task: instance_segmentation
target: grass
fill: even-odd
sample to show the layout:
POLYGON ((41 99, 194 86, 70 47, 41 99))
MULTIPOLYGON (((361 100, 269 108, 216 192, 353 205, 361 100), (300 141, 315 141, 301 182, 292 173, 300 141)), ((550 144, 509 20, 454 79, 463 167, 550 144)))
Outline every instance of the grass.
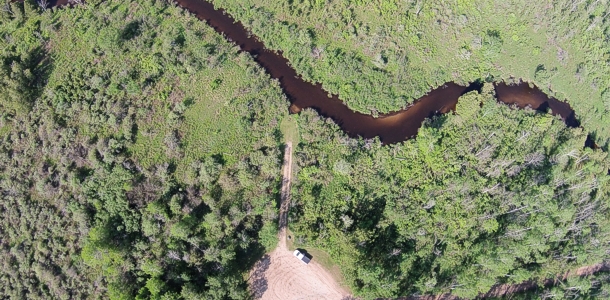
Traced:
POLYGON ((238 92, 248 87, 253 79, 247 77, 242 67, 231 62, 220 72, 206 72, 192 78, 192 82, 197 83, 186 87, 186 96, 194 99, 194 103, 184 114, 185 119, 180 131, 184 134, 183 145, 186 155, 180 164, 186 164, 207 154, 220 154, 230 164, 237 160, 239 156, 247 151, 251 138, 248 134, 247 125, 240 114, 235 111, 247 109, 243 102, 247 100, 238 96, 238 92), (216 79, 219 84, 212 84, 216 79))
MULTIPOLYGON (((93 13, 98 24, 79 27, 62 27, 52 32, 51 52, 54 56, 54 66, 59 69, 73 70, 74 78, 87 87, 90 80, 87 70, 92 69, 98 74, 104 74, 108 82, 116 83, 119 91, 114 97, 118 99, 127 99, 144 107, 135 120, 137 127, 135 143, 127 149, 139 165, 147 169, 165 163, 175 164, 177 178, 195 161, 207 156, 220 156, 226 165, 232 165, 254 150, 259 148, 268 132, 279 131, 279 122, 287 113, 285 97, 276 82, 271 80, 252 59, 249 55, 240 53, 237 47, 203 22, 198 21, 184 13, 178 7, 168 7, 165 16, 151 16, 136 2, 127 8, 130 18, 150 20, 155 27, 156 35, 145 32, 128 39, 119 36, 124 30, 122 23, 102 24, 107 15, 122 19, 127 12, 121 12, 117 3, 112 3, 93 13), (180 151, 166 151, 166 136, 177 130, 180 151), (178 119, 171 119, 170 115, 181 102, 187 107, 178 119), (179 46, 169 46, 176 37, 174 32, 180 32, 184 40, 179 46), (175 62, 173 56, 179 56, 183 61, 175 62)), ((54 72, 49 80, 52 85, 63 85, 71 80, 59 72, 54 72)), ((74 14, 78 14, 78 10, 66 10, 62 17, 68 19, 74 14)), ((99 134, 100 129, 95 128, 95 134, 99 134)), ((104 84, 103 89, 111 89, 104 84)), ((76 127, 81 124, 69 124, 76 127)))
POLYGON ((284 141, 285 142, 291 141, 294 144, 298 144, 300 140, 298 129, 298 115, 288 115, 282 119, 280 125, 280 129, 282 133, 284 141))
MULTIPOLYGON (((262 137, 255 135, 259 132, 253 126, 261 126, 271 132, 273 127, 277 128, 278 121, 283 115, 283 111, 278 104, 283 104, 281 91, 260 73, 253 77, 251 71, 254 66, 249 57, 243 54, 225 62, 222 70, 214 69, 201 73, 188 81, 196 83, 185 86, 185 98, 194 100, 192 104, 184 114, 184 121, 180 129, 183 139, 182 147, 186 153, 177 166, 188 166, 191 162, 200 158, 204 155, 221 155, 226 164, 233 164, 254 148, 262 137), (254 114, 260 117, 262 111, 257 108, 266 106, 271 111, 277 111, 273 118, 268 120, 268 124, 251 124, 250 119, 254 114)), ((269 134, 265 138, 273 138, 269 134)))
POLYGON ((0 137, 2 137, 8 135, 12 131, 13 127, 11 123, 6 122, 5 124, 1 125, 0 126, 0 137))

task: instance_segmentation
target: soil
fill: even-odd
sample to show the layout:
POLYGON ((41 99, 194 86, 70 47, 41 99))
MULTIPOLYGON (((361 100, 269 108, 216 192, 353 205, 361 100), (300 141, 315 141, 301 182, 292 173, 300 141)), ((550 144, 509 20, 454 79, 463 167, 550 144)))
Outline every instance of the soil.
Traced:
POLYGON ((301 299, 352 299, 348 292, 339 285, 330 273, 314 260, 306 265, 294 256, 287 246, 286 239, 287 214, 290 205, 290 188, 292 169, 292 142, 287 142, 285 150, 284 165, 282 171, 283 177, 280 204, 279 233, 278 232, 279 243, 277 248, 257 262, 250 274, 250 287, 256 299, 276 299, 280 300, 301 299))
POLYGON ((250 286, 256 299, 276 299, 280 300, 301 299, 352 299, 350 295, 334 280, 330 273, 315 261, 315 257, 307 266, 298 259, 286 248, 282 247, 278 247, 272 252, 266 255, 256 264, 254 269, 251 274, 250 282, 250 286))

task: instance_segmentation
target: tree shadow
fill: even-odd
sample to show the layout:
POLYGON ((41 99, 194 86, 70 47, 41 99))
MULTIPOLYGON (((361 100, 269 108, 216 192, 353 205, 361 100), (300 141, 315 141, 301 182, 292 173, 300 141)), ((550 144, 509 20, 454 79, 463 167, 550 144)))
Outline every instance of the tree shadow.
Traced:
POLYGON ((268 288, 268 283, 264 273, 268 270, 271 263, 271 258, 267 253, 254 265, 254 271, 251 276, 251 282, 250 286, 252 295, 255 299, 260 299, 264 294, 268 288))
POLYGON ((121 33, 121 37, 123 41, 131 40, 139 35, 141 30, 140 31, 141 22, 139 21, 133 21, 129 23, 125 26, 125 27, 121 33))

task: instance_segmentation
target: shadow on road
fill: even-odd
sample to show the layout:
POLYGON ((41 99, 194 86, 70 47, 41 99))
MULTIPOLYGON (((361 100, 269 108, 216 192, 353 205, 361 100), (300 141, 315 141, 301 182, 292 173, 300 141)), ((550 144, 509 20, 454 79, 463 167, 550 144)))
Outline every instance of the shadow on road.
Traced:
POLYGON ((251 285, 250 287, 252 292, 255 299, 260 299, 267 290, 268 288, 268 283, 266 278, 265 273, 269 268, 271 261, 270 256, 266 254, 256 263, 254 267, 254 271, 251 276, 251 285))
POLYGON ((292 167, 292 142, 288 141, 286 145, 284 156, 284 163, 282 169, 282 184, 280 196, 279 223, 279 231, 278 235, 279 243, 280 248, 287 249, 286 242, 286 238, 287 218, 290 202, 290 190, 292 167))

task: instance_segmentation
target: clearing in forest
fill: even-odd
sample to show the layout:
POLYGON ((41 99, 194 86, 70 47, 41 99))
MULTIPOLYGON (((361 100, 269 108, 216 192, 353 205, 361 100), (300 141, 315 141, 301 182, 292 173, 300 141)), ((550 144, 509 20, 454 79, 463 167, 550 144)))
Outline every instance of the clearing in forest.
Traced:
POLYGON ((314 260, 307 265, 298 260, 287 247, 286 240, 287 215, 290 201, 290 191, 292 159, 292 141, 287 141, 286 146, 282 171, 283 178, 281 191, 279 227, 279 243, 277 248, 272 252, 264 256, 255 266, 251 272, 249 282, 256 299, 280 299, 284 300, 297 299, 351 299, 349 293, 338 284, 329 272, 314 260))

